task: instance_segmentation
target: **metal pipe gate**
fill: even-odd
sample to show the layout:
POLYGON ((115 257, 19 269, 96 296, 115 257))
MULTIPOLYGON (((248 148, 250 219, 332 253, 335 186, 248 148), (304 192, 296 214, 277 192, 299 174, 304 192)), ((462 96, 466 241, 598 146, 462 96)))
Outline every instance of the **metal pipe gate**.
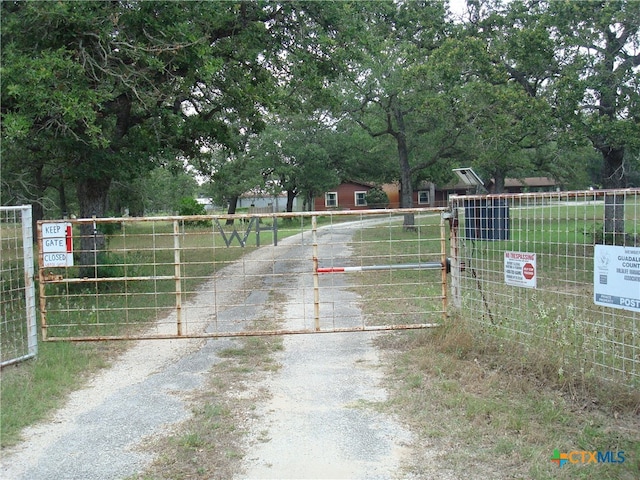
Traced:
POLYGON ((445 208, 429 209, 375 210, 177 217, 78 219, 39 222, 37 231, 42 339, 84 341, 125 339, 210 337, 387 330, 434 327, 447 313, 447 274, 445 208), (407 212, 415 215, 415 227, 407 230, 402 222, 407 212))

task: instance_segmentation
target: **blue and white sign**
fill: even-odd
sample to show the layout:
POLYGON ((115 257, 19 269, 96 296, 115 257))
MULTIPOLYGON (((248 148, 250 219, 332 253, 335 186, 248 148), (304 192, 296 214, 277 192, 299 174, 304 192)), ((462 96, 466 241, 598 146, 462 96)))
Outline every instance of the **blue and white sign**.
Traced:
POLYGON ((631 247, 600 245, 596 245, 594 253, 594 302, 598 305, 640 312, 640 247, 631 247))

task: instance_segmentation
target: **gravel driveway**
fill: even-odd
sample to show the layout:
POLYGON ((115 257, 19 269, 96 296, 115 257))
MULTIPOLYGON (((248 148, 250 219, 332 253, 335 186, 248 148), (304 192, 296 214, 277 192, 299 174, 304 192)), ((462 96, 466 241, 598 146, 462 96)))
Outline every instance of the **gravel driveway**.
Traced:
MULTIPOLYGON (((284 341, 284 349, 277 359, 283 367, 266 382, 271 398, 258 408, 257 418, 247 439, 246 456, 238 465, 236 478, 401 478, 400 465, 411 435, 392 419, 375 411, 370 404, 385 399, 385 392, 380 386, 381 371, 377 352, 370 342, 373 334, 365 333, 288 336, 284 341)), ((118 359, 111 368, 101 372, 83 389, 71 394, 66 405, 47 422, 24 431, 25 442, 3 453, 0 476, 3 480, 98 480, 121 479, 143 471, 153 458, 138 447, 149 436, 159 436, 170 432, 190 415, 186 401, 187 394, 203 387, 203 377, 219 359, 216 353, 233 345, 234 339, 211 340, 152 340, 138 342, 118 359)), ((323 295, 324 308, 353 310, 338 315, 358 322, 360 312, 352 306, 353 294, 346 289, 345 277, 332 279, 331 296, 323 295)), ((249 255, 287 261, 285 265, 295 271, 309 268, 309 263, 292 265, 290 258, 304 258, 291 252, 295 248, 310 248, 285 239, 276 247, 264 247, 249 255)), ((346 225, 328 235, 318 234, 320 249, 332 249, 332 244, 323 244, 323 238, 335 240, 337 235, 344 236, 340 244, 352 234, 346 225)), ((288 315, 301 306, 299 298, 284 307, 284 327, 288 315)), ((264 268, 265 262, 245 263, 242 267, 264 268)), ((348 257, 349 251, 329 252, 334 257, 348 257)), ((289 288, 287 294, 292 300, 296 289, 289 288)), ((313 291, 308 288, 300 288, 302 296, 313 291)), ((308 281, 309 276, 299 276, 298 282, 308 281)))

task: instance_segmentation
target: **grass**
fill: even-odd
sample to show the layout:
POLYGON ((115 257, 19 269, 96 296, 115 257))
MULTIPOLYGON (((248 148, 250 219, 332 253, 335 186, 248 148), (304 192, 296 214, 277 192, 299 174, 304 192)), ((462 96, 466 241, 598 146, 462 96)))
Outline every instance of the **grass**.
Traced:
MULTIPOLYGON (((422 475, 426 465, 433 464, 435 449, 439 474, 444 477, 555 479, 572 478, 597 479, 634 479, 640 477, 640 392, 598 376, 589 352, 601 352, 596 362, 611 364, 605 353, 631 332, 620 312, 603 327, 601 308, 584 308, 584 284, 593 280, 588 222, 577 222, 574 217, 589 216, 585 209, 553 206, 553 229, 517 222, 521 218, 530 220, 541 216, 541 211, 514 210, 512 220, 518 226, 508 241, 478 242, 471 255, 483 283, 485 298, 493 311, 490 319, 477 291, 465 294, 463 309, 450 315, 443 327, 436 330, 403 332, 381 336, 377 345, 385 351, 386 387, 391 392, 389 400, 378 406, 385 412, 400 416, 417 435, 413 457, 407 461, 407 474, 422 475), (505 250, 533 251, 538 254, 538 268, 546 277, 541 289, 532 291, 505 286, 502 273, 502 257, 505 250), (554 449, 567 453, 577 451, 625 452, 625 463, 613 463, 558 466, 551 462, 554 449), (573 290, 566 279, 570 276, 580 291, 573 290)), ((385 304, 383 297, 402 298, 404 302, 393 302, 397 318, 410 318, 416 310, 428 314, 420 296, 410 297, 420 283, 422 292, 433 304, 438 294, 437 280, 428 284, 418 271, 405 271, 405 282, 377 282, 375 273, 355 287, 361 297, 365 315, 376 318, 385 304)), ((412 233, 397 229, 392 232, 364 231, 353 245, 356 254, 366 252, 368 261, 373 264, 389 259, 388 246, 378 240, 388 237, 401 245, 410 245, 412 233)), ((437 226, 420 226, 419 235, 425 238, 438 236, 437 226)), ((437 251, 436 245, 425 242, 412 248, 424 254, 437 251)), ((635 220, 626 224, 636 228, 635 220)), ((625 345, 634 345, 630 337, 625 345)))
POLYGON ((640 395, 623 388, 595 386, 572 392, 564 389, 554 381, 538 374, 536 366, 519 364, 515 350, 506 352, 497 345, 478 342, 474 334, 460 320, 440 330, 402 332, 379 337, 378 345, 384 352, 386 369, 385 386, 390 392, 389 400, 378 406, 382 411, 400 416, 417 435, 413 456, 406 465, 407 473, 419 475, 423 468, 422 455, 432 455, 434 449, 448 452, 447 460, 437 465, 443 477, 449 474, 456 478, 467 476, 470 468, 486 477, 497 478, 555 479, 583 478, 588 479, 636 479, 640 474, 640 395), (621 464, 567 465, 561 469, 550 461, 554 448, 566 453, 576 450, 624 452, 627 460, 621 464))
POLYGON ((96 371, 109 365, 110 359, 124 348, 124 344, 82 344, 60 343, 40 343, 37 358, 2 369, 0 383, 0 399, 2 407, 0 411, 0 436, 2 448, 13 445, 20 441, 20 432, 24 427, 42 420, 52 411, 60 407, 68 393, 82 385, 96 371))

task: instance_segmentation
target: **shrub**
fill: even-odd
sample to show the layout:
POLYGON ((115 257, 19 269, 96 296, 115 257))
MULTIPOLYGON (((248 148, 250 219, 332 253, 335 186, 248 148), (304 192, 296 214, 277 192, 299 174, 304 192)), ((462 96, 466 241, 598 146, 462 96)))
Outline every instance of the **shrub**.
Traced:
POLYGON ((389 204, 389 199, 386 193, 382 189, 381 187, 375 187, 368 191, 365 197, 367 204, 370 208, 386 208, 389 204))
POLYGON ((184 197, 179 201, 178 211, 179 215, 183 216, 198 215, 205 215, 206 213, 204 206, 198 203, 196 199, 189 197, 184 197))
MULTIPOLYGON (((203 205, 197 202, 194 198, 189 197, 185 197, 180 200, 178 208, 179 215, 183 216, 200 215, 206 215, 207 213, 203 205)), ((212 223, 206 220, 202 220, 200 221, 186 221, 184 225, 191 226, 208 226, 212 223)))

